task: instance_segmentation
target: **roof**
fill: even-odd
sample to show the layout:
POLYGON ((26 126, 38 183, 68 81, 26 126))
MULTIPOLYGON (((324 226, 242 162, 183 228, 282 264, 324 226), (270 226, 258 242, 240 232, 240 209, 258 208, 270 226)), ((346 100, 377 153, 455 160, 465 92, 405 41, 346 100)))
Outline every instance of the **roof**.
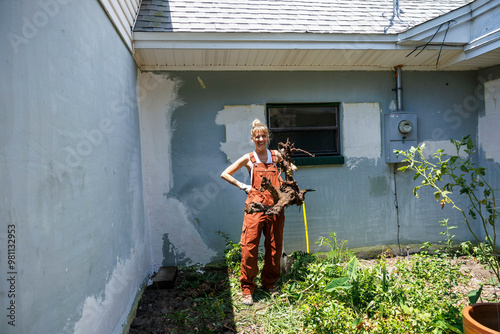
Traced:
POLYGON ((395 66, 403 66, 407 70, 433 71, 438 70, 475 70, 500 64, 500 0, 221 0, 142 0, 141 5, 133 31, 133 54, 140 70, 251 70, 283 70, 288 71, 313 70, 393 70, 395 66))
POLYGON ((328 0, 217 0, 143 0, 134 29, 138 32, 230 32, 287 33, 395 34, 401 32, 473 2, 473 0, 328 0))

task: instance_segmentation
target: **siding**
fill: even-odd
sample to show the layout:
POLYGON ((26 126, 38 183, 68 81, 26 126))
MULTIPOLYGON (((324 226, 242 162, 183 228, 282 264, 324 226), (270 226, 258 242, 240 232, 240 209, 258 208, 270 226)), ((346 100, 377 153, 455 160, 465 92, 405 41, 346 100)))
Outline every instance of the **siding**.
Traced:
POLYGON ((132 38, 132 28, 136 19, 140 4, 140 0, 98 0, 101 4, 129 50, 133 53, 132 38))

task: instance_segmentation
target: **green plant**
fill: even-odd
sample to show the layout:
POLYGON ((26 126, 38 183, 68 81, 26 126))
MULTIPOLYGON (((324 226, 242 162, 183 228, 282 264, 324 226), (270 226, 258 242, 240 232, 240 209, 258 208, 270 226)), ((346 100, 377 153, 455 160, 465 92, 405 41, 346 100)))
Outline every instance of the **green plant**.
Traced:
POLYGON ((318 261, 317 257, 311 254, 301 251, 296 251, 291 254, 291 266, 289 272, 283 275, 282 280, 285 281, 289 281, 298 282, 302 281, 306 278, 311 274, 310 266, 318 261))
POLYGON ((331 292, 335 289, 352 289, 357 277, 357 271, 358 261, 356 257, 353 257, 347 265, 346 270, 346 275, 342 276, 343 277, 336 278, 329 283, 325 289, 327 292, 331 292))
POLYGON ((460 272, 458 265, 453 265, 448 259, 433 255, 417 254, 408 260, 400 259, 396 262, 394 271, 390 272, 385 258, 378 260, 375 266, 365 268, 355 256, 343 266, 343 270, 323 288, 330 294, 330 298, 315 297, 314 293, 305 298, 309 304, 305 308, 305 327, 314 329, 311 332, 382 333, 460 333, 461 325, 460 308, 457 303, 462 297, 453 292, 455 285, 464 283, 465 278, 460 272))
POLYGON ((421 252, 425 254, 428 254, 429 250, 432 245, 430 242, 429 242, 426 241, 422 243, 422 246, 420 246, 421 252))
POLYGON ((232 269, 238 271, 242 256, 241 253, 241 243, 236 243, 232 241, 226 233, 219 231, 215 232, 224 239, 226 245, 224 251, 224 256, 227 266, 232 269))
POLYGON ((232 315, 233 309, 231 301, 231 289, 228 274, 226 268, 216 267, 206 267, 200 268, 196 266, 191 268, 185 268, 180 270, 178 280, 175 287, 176 292, 167 295, 173 296, 176 301, 169 307, 164 307, 166 301, 163 301, 160 308, 157 312, 162 315, 161 321, 165 327, 158 331, 172 333, 205 333, 224 332, 232 323, 232 315), (182 295, 182 298, 176 297, 182 295))
POLYGON ((495 191, 486 178, 486 169, 482 167, 477 167, 472 160, 475 145, 469 135, 459 140, 450 140, 455 147, 456 155, 447 156, 441 148, 431 155, 436 160, 431 162, 423 154, 424 145, 405 151, 396 150, 396 154, 404 156, 404 160, 407 164, 398 169, 402 171, 410 170, 415 173, 414 180, 421 179, 421 184, 413 188, 414 195, 418 198, 418 190, 422 187, 430 187, 434 189, 434 196, 442 207, 449 204, 463 215, 466 224, 482 253, 486 255, 485 259, 488 265, 500 281, 500 260, 496 246, 497 241, 496 230, 496 223, 499 213, 496 203, 495 191), (450 197, 455 188, 459 189, 459 194, 465 196, 468 204, 466 209, 461 208, 450 197), (484 243, 479 238, 478 233, 474 231, 475 221, 478 221, 486 237, 484 243), (460 156, 461 150, 465 153, 466 157, 460 156))
POLYGON ((404 291, 398 302, 404 314, 422 322, 428 328, 428 332, 431 332, 430 328, 433 328, 432 332, 459 332, 461 324, 460 308, 456 301, 461 297, 454 292, 454 286, 464 283, 466 279, 460 272, 460 266, 451 262, 446 258, 423 253, 413 255, 409 261, 399 261, 396 265, 397 276, 392 280, 395 282, 395 291, 402 288, 404 291))
MULTIPOLYGON (((461 310, 465 306, 467 295, 462 289, 470 284, 470 277, 460 270, 460 263, 447 256, 421 253, 406 257, 384 257, 368 260, 352 256, 345 261, 335 262, 323 253, 310 254, 298 251, 292 254, 294 261, 290 272, 282 276, 280 297, 271 297, 258 286, 254 294, 254 306, 248 307, 241 305, 241 290, 238 273, 234 269, 217 266, 193 267, 180 270, 174 294, 166 294, 173 304, 158 297, 159 304, 153 307, 151 299, 145 299, 144 309, 152 309, 157 316, 151 323, 157 328, 164 326, 156 332, 175 333, 223 333, 227 332, 292 334, 333 333, 371 334, 394 333, 416 334, 425 333, 460 333, 462 326, 461 310)), ((463 243, 464 249, 474 256, 482 254, 479 248, 471 243, 463 243)), ((228 250, 239 247, 227 239, 228 250)), ((478 298, 480 293, 475 291, 469 296, 478 298)), ((491 284, 485 279, 479 283, 485 285, 491 284)), ((263 258, 259 257, 259 267, 262 268, 263 258)))
POLYGON ((491 245, 486 243, 481 243, 473 246, 473 253, 475 257, 480 263, 484 264, 488 264, 488 260, 490 255, 493 254, 494 250, 493 250, 491 245))
POLYGON ((469 300, 470 304, 473 304, 477 302, 480 297, 482 291, 483 285, 480 285, 480 288, 476 290, 471 291, 468 295, 469 300))
POLYGON ((176 326, 180 329, 184 329, 186 326, 188 319, 189 315, 188 312, 184 311, 175 311, 173 312, 165 315, 165 317, 169 318, 172 322, 174 322, 176 326))
MULTIPOLYGON (((232 310, 234 328, 236 332, 295 333, 461 333, 461 312, 466 296, 459 287, 467 285, 468 279, 460 270, 460 266, 448 257, 423 253, 406 258, 390 258, 382 257, 376 260, 361 260, 345 247, 345 242, 338 242, 332 231, 329 238, 323 238, 323 245, 342 252, 309 254, 299 251, 292 253, 293 262, 291 270, 281 277, 281 296, 272 299, 259 288, 255 291, 253 307, 241 307, 240 285, 235 270, 228 270, 228 281, 219 285, 227 284, 232 291, 219 291, 213 294, 208 290, 198 289, 206 286, 201 279, 214 288, 215 277, 207 270, 198 278, 193 271, 184 286, 194 295, 192 310, 198 314, 190 313, 187 319, 181 314, 173 315, 181 332, 220 332, 226 328, 224 324, 232 310), (207 312, 210 316, 201 316, 199 312, 207 312), (344 260, 338 261, 340 254, 344 254, 344 260)), ((235 249, 235 244, 227 240, 228 249, 235 249)), ((470 253, 476 252, 471 244, 470 253)), ((264 260, 259 257, 259 267, 264 260)))
POLYGON ((445 254, 450 255, 453 251, 453 240, 455 237, 455 235, 452 235, 450 231, 453 229, 457 228, 457 226, 451 226, 448 224, 449 218, 447 218, 441 221, 440 220, 441 225, 446 229, 438 234, 440 234, 445 236, 445 240, 443 241, 441 240, 438 242, 444 245, 444 250, 445 254))
POLYGON ((338 263, 340 262, 347 261, 353 257, 354 253, 347 248, 347 240, 337 240, 337 234, 332 230, 329 234, 330 238, 324 237, 320 237, 316 243, 320 246, 326 246, 330 248, 330 250, 327 254, 328 258, 334 263, 338 263))

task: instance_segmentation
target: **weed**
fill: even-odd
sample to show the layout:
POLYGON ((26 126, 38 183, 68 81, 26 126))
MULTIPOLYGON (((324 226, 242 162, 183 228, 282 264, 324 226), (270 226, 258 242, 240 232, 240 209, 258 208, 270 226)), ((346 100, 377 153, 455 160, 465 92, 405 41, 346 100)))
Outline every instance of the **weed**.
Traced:
POLYGON ((354 253, 347 248, 347 240, 337 240, 337 236, 335 232, 331 231, 330 234, 330 238, 324 237, 320 237, 316 243, 320 246, 326 246, 330 248, 330 250, 327 254, 328 259, 332 261, 333 263, 337 263, 347 261, 351 259, 354 253))
POLYGON ((440 243, 444 245, 444 252, 446 255, 450 255, 453 251, 453 240, 455 236, 456 235, 452 235, 450 231, 453 229, 457 228, 457 226, 451 226, 448 224, 449 218, 447 218, 441 221, 440 220, 441 226, 445 227, 445 230, 439 233, 440 234, 445 236, 446 240, 444 241, 439 241, 440 243))
POLYGON ((226 244, 224 251, 224 255, 226 264, 229 268, 232 268, 239 271, 239 266, 242 257, 241 252, 241 243, 236 243, 232 241, 226 233, 219 231, 215 232, 224 239, 226 244))
POLYGON ((421 250, 420 252, 424 254, 428 254, 429 252, 429 250, 432 245, 430 242, 423 242, 422 246, 420 246, 420 250, 421 250))
POLYGON ((292 263, 289 272, 282 276, 282 281, 301 281, 305 279, 309 275, 310 271, 309 265, 313 263, 317 262, 317 258, 311 254, 300 251, 297 251, 291 254, 292 259, 292 263))

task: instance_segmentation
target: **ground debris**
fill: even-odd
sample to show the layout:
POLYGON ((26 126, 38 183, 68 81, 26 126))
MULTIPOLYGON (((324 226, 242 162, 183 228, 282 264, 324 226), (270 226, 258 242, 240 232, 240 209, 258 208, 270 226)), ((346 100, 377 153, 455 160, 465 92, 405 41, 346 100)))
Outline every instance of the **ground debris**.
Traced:
POLYGON ((209 268, 202 272, 194 270, 184 269, 179 271, 174 287, 170 289, 146 289, 139 302, 136 315, 130 326, 129 334, 160 333, 235 333, 235 329, 230 287, 227 268, 209 268))

